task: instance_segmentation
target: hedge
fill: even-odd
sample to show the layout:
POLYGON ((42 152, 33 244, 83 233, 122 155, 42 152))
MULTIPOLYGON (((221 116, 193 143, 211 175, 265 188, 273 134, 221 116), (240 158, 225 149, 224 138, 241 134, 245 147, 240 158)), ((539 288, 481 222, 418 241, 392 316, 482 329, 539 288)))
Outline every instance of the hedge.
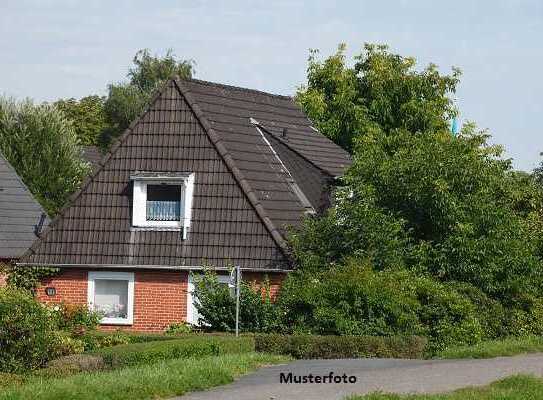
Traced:
POLYGON ((211 338, 204 336, 188 336, 181 339, 168 340, 129 344, 100 349, 89 354, 98 355, 102 357, 106 366, 113 368, 144 364, 148 364, 160 361, 179 358, 199 358, 207 356, 215 356, 225 354, 230 354, 251 352, 255 350, 255 343, 253 337, 240 337, 242 338, 216 336, 211 338))
POLYGON ((419 336, 398 337, 348 336, 283 335, 273 334, 266 335, 260 334, 255 336, 255 349, 259 352, 288 355, 298 359, 328 359, 351 358, 368 358, 372 357, 389 358, 424 358, 427 343, 427 339, 419 336))

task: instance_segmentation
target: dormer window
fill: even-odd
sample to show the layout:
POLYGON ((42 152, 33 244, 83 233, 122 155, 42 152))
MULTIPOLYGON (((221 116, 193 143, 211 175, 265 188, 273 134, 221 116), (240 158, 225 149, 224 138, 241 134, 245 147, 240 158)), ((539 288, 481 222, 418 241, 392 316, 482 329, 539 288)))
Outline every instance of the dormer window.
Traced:
POLYGON ((186 238, 190 226, 192 199, 194 182, 194 174, 180 173, 168 173, 136 172, 130 176, 133 183, 133 197, 132 226, 136 229, 167 230, 181 230, 184 238, 186 238))

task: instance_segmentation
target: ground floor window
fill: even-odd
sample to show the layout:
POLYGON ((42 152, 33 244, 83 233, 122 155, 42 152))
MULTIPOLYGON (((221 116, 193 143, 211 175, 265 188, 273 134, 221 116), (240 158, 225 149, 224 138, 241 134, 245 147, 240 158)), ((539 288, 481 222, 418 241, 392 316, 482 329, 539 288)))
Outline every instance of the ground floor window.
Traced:
POLYGON ((103 314, 101 324, 110 324, 131 325, 133 321, 134 287, 134 273, 98 271, 93 271, 88 273, 88 302, 89 308, 103 314))

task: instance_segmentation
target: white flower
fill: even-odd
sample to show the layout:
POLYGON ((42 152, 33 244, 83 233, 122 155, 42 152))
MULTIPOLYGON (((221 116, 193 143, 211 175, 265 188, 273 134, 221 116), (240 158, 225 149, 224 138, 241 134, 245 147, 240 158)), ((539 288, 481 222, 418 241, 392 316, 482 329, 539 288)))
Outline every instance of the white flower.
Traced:
POLYGON ((57 305, 52 309, 55 311, 59 311, 60 309, 61 308, 57 305))

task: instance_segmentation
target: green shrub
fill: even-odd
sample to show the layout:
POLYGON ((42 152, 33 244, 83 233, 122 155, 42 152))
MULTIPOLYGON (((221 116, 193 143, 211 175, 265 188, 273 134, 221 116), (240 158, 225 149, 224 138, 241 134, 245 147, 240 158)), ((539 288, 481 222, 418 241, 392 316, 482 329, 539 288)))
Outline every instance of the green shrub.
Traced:
POLYGON ((56 377, 54 378, 69 376, 81 372, 85 372, 101 370, 106 368, 103 358, 100 356, 85 354, 78 354, 76 355, 71 355, 52 360, 48 362, 46 368, 44 368, 39 370, 34 374, 45 377, 56 377))
POLYGON ((188 336, 184 338, 172 340, 130 344, 101 349, 94 352, 92 354, 101 356, 107 366, 115 368, 124 366, 146 364, 177 358, 200 358, 206 356, 211 356, 236 353, 243 353, 254 351, 255 346, 253 337, 243 337, 239 338, 231 337, 188 336))
POLYGON ((76 334, 81 334, 88 330, 95 330, 100 321, 101 316, 98 312, 92 311, 85 305, 76 305, 63 303, 52 306, 52 309, 57 320, 58 328, 64 330, 72 332, 76 334))
POLYGON ((156 334, 141 334, 137 333, 120 331, 110 332, 91 331, 77 337, 82 340, 85 347, 85 351, 91 351, 114 346, 135 343, 142 343, 154 341, 164 341, 176 339, 177 337, 172 335, 156 334))
POLYGON ((40 304, 27 293, 19 290, 7 288, 0 288, 0 371, 7 372, 21 372, 43 366, 55 354, 58 338, 54 331, 55 327, 53 321, 47 308, 40 304))
MULTIPOLYGON (((201 317, 199 323, 211 331, 233 332, 235 328, 235 319, 236 301, 227 286, 219 282, 215 273, 207 270, 204 275, 199 276, 195 275, 195 295, 198 300, 196 306, 201 317)), ((246 282, 242 282, 240 297, 240 331, 247 332, 274 332, 277 327, 277 318, 276 309, 272 303, 268 284, 264 285, 264 293, 246 282)))
POLYGON ((9 386, 15 386, 24 383, 24 378, 23 376, 11 373, 0 372, 0 389, 5 388, 9 386))
POLYGON ((300 359, 323 359, 358 358, 376 357, 387 358, 422 358, 426 352, 427 339, 418 336, 398 337, 344 336, 289 335, 272 334, 268 335, 258 334, 255 338, 255 350, 261 352, 288 355, 300 359))
POLYGON ((57 331, 53 333, 54 340, 54 344, 52 352, 50 357, 59 357, 82 353, 85 349, 85 344, 81 339, 72 337, 68 332, 62 331, 57 331))
POLYGON ((189 324, 184 322, 180 322, 178 323, 174 323, 169 325, 165 332, 165 334, 174 335, 184 334, 188 334, 192 332, 192 326, 189 324))
POLYGON ((408 336, 415 335, 428 337, 432 347, 441 348, 451 344, 469 344, 478 341, 482 336, 482 330, 474 306, 450 285, 440 283, 426 277, 418 277, 409 271, 401 270, 375 271, 366 264, 353 261, 344 266, 337 266, 323 272, 295 272, 290 274, 285 281, 277 301, 281 317, 281 325, 286 333, 301 333, 323 335, 386 336, 408 336))

